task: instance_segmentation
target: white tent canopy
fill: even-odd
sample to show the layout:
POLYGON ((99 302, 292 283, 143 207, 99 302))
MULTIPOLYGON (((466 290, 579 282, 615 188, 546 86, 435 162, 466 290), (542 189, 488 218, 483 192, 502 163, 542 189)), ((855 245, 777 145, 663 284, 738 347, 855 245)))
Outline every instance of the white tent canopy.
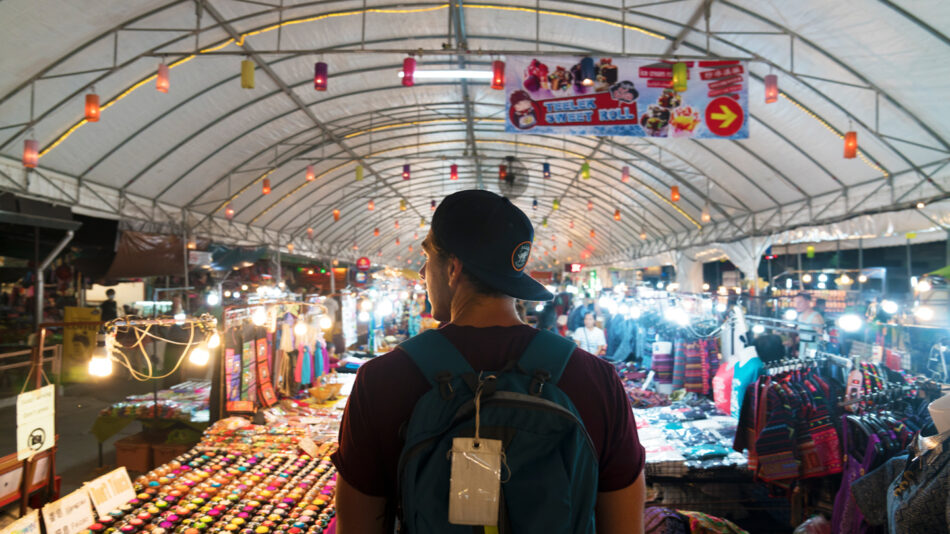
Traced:
POLYGON ((231 243, 295 245, 298 252, 344 258, 371 255, 386 264, 416 264, 431 201, 465 187, 497 188, 493 170, 509 154, 530 162, 551 161, 552 179, 536 179, 516 203, 532 217, 539 235, 534 267, 579 260, 583 249, 591 263, 616 262, 755 237, 788 242, 787 230, 860 220, 925 203, 919 229, 946 225, 950 166, 950 4, 942 0, 825 2, 675 0, 662 2, 513 0, 482 2, 303 1, 202 0, 71 2, 60 0, 7 0, 0 4, 0 190, 74 206, 77 211, 121 218, 125 227, 192 233, 231 243), (716 140, 567 137, 504 133, 504 92, 491 90, 486 81, 419 80, 413 88, 402 87, 397 74, 407 53, 416 52, 420 68, 488 69, 493 57, 534 52, 545 53, 744 58, 751 68, 750 138, 742 141, 716 140), (37 139, 42 153, 37 169, 28 173, 18 162, 26 138, 37 139), (104 105, 99 123, 82 122, 84 95, 94 89, 104 105), (783 97, 776 104, 764 104, 762 77, 777 73, 783 97), (241 89, 239 61, 248 58, 257 64, 255 89, 241 89), (841 135, 852 128, 858 133, 860 157, 843 159, 841 135), (330 65, 329 90, 313 91, 315 61, 330 65), (171 87, 167 95, 154 90, 158 62, 169 64, 171 87), (590 160, 592 179, 579 185, 577 179, 582 160, 590 160), (708 192, 712 222, 698 223, 708 192), (674 205, 666 196, 671 186, 679 186, 683 199, 674 205), (458 163, 460 180, 448 181, 448 165, 458 163), (630 165, 632 181, 620 183, 620 168, 630 165), (304 181, 305 166, 314 164, 317 180, 304 181), (412 180, 401 180, 402 164, 412 164, 412 180), (364 166, 366 180, 354 181, 356 164, 364 166), (230 202, 237 214, 229 223, 223 211, 230 202), (260 195, 264 178, 273 186, 271 195, 260 195), (561 199, 561 209, 553 213, 552 199, 561 199))

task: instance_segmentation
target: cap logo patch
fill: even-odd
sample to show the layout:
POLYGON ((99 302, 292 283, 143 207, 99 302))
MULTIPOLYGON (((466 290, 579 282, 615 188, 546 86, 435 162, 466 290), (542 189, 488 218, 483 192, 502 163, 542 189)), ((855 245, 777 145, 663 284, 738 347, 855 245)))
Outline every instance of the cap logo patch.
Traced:
POLYGON ((528 261, 531 250, 531 241, 525 241, 516 246, 512 254, 511 260, 512 262, 512 267, 517 271, 523 271, 528 261))

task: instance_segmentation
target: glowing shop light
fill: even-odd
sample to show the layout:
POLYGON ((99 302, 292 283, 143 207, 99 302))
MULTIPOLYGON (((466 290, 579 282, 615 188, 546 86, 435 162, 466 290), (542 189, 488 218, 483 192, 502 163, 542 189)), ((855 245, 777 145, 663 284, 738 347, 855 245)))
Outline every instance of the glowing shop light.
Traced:
POLYGON ((885 313, 891 315, 898 313, 899 307, 895 301, 886 299, 881 302, 881 310, 885 313))
POLYGON ((217 306, 220 302, 220 298, 216 292, 211 292, 207 294, 206 301, 209 306, 217 306))
POLYGON ((716 308, 717 312, 722 313, 726 311, 728 307, 727 303, 723 302, 718 302, 716 306, 716 308))
POLYGON ((933 309, 927 306, 920 306, 914 310, 914 316, 923 321, 931 321, 934 317, 934 313, 933 309))
POLYGON ((793 288, 793 283, 791 278, 787 278, 785 283, 786 289, 790 289, 789 290, 793 288))
POLYGON ((821 282, 827 282, 828 280, 828 276, 825 274, 820 274, 818 277, 818 281, 821 282))
POLYGON ((375 312, 377 316, 381 318, 391 316, 394 312, 394 307, 392 301, 388 299, 383 299, 377 303, 375 312))
POLYGON ((232 294, 233 298, 238 299, 236 298, 240 298, 241 294, 239 291, 234 291, 232 294))
POLYGON ((817 288, 820 289, 826 289, 827 287, 826 283, 822 282, 820 282, 817 284, 817 288))
POLYGON ((233 295, 232 294, 230 290, 225 290, 223 294, 223 295, 225 298, 229 298, 233 295))
POLYGON ((868 277, 866 275, 862 274, 858 277, 859 284, 860 283, 865 283, 868 281, 868 277))
POLYGON ((182 312, 181 312, 174 314, 173 318, 175 319, 176 325, 183 325, 186 319, 186 314, 182 312))
POLYGON ((629 314, 630 318, 634 319, 638 319, 642 316, 642 311, 640 307, 635 305, 631 306, 629 310, 629 314))
POLYGON ((757 335, 762 334, 766 331, 764 326, 760 324, 753 325, 752 332, 757 335))
POLYGON ((207 348, 201 344, 193 349, 189 355, 189 362, 199 366, 203 366, 207 364, 210 358, 210 354, 207 348))
POLYGON ((660 281, 656 283, 656 288, 659 289, 663 289, 664 285, 665 284, 661 281, 660 281))
POLYGON ((332 326, 333 323, 331 318, 328 316, 322 316, 319 320, 319 325, 322 330, 329 330, 332 326))
POLYGON ((294 335, 298 337, 302 337, 306 335, 308 330, 307 324, 303 318, 299 318, 295 324, 293 329, 294 335))
POLYGON ((358 315, 358 321, 363 323, 371 321, 370 320, 370 316, 369 312, 365 311, 361 311, 358 315))
POLYGON ((813 278, 812 277, 811 275, 806 273, 801 278, 802 282, 805 283, 811 283, 813 278))
POLYGON ((247 284, 242 284, 241 289, 243 291, 247 291, 249 288, 247 284))
POLYGON ((257 308, 252 314, 251 319, 253 324, 257 326, 263 326, 267 319, 266 311, 262 308, 257 308))
POLYGON ((841 316, 837 321, 840 328, 846 332, 855 332, 862 328, 863 324, 863 319, 859 316, 853 313, 849 313, 841 316))
POLYGON ((113 370, 113 366, 111 358, 107 355, 105 353, 104 347, 99 347, 90 360, 88 366, 88 372, 91 376, 100 377, 105 377, 111 375, 113 370))
POLYGON ((214 332, 208 339, 207 343, 207 347, 210 349, 219 348, 221 340, 220 336, 218 332, 214 332))
POLYGON ((798 314, 797 310, 793 309, 790 309, 785 311, 783 315, 784 319, 791 321, 794 321, 798 319, 798 314))
POLYGON ((544 310, 544 305, 542 304, 537 304, 535 307, 535 311, 540 313, 541 312, 544 310))
POLYGON ((922 293, 929 292, 932 288, 931 283, 927 280, 921 280, 916 284, 916 288, 918 292, 922 293))

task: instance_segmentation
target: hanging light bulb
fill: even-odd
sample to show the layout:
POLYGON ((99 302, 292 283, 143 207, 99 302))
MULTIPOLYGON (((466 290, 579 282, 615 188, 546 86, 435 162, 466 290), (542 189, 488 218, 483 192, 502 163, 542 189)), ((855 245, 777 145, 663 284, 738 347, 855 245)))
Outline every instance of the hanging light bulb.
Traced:
POLYGON ((315 175, 314 166, 309 164, 306 168, 306 173, 305 177, 307 182, 314 181, 315 179, 315 175))
POLYGON ((352 247, 353 250, 358 250, 358 245, 355 241, 352 247))
POLYGON ((572 240, 568 240, 567 245, 570 248, 574 247, 573 246, 573 242, 572 240))
POLYGON ((815 256, 816 250, 814 246, 813 245, 809 245, 807 246, 806 247, 806 257, 809 259, 813 259, 815 256))
POLYGON ((492 77, 491 88, 495 90, 503 90, 505 85, 505 62, 500 60, 495 60, 492 64, 492 77))
POLYGON ((164 62, 160 62, 158 66, 156 80, 156 89, 160 92, 167 93, 170 87, 169 76, 169 68, 164 62))
POLYGON ((312 227, 308 227, 306 233, 307 231, 308 238, 312 239, 314 235, 314 231, 312 227))
POLYGON ((271 190, 271 187, 269 179, 265 178, 263 181, 262 186, 262 195, 266 195, 270 194, 271 190))
POLYGON ((216 330, 208 339, 207 344, 208 349, 214 349, 219 347, 221 340, 220 336, 216 330))
POLYGON ((590 232, 590 236, 591 238, 595 238, 596 237, 596 233, 594 229, 591 229, 590 232))
POLYGON ((314 70, 314 88, 318 91, 326 91, 328 84, 328 65, 324 62, 316 62, 314 70))
POLYGON ((248 58, 241 61, 241 87, 244 89, 253 89, 255 86, 255 69, 254 62, 248 58))
POLYGON ((437 200, 432 199, 430 202, 430 211, 434 212, 435 211, 437 206, 436 201, 437 200))
MULTIPOLYGON (((399 207, 400 211, 406 211, 407 207, 407 203, 405 199, 400 199, 400 202, 399 207)), ((398 226, 398 222, 397 220, 397 224, 398 226)))
POLYGON ((765 91, 765 104, 775 103, 778 99, 779 91, 778 86, 777 75, 773 74, 769 74, 764 77, 765 91))
POLYGON ((374 211, 375 207, 375 204, 374 200, 370 199, 367 204, 367 207, 368 211, 374 211))
POLYGON ((362 165, 358 164, 355 168, 355 177, 356 181, 362 181, 364 176, 364 170, 362 165))
POLYGON ((298 318, 294 326, 293 331, 294 335, 298 337, 302 337, 307 334, 308 328, 306 323, 302 318, 298 318))
POLYGON ((210 358, 210 354, 207 348, 203 344, 199 344, 193 349, 189 355, 189 362, 195 365, 202 366, 206 365, 210 358))
POLYGON ((293 252, 295 247, 293 243, 289 243, 287 246, 287 250, 292 253, 293 252))
POLYGON ((538 201, 535 197, 532 202, 532 209, 537 210, 538 206, 538 201))
POLYGON ((621 182, 626 184, 629 180, 630 170, 628 166, 624 166, 621 170, 621 182))
POLYGON ((413 251, 413 246, 411 243, 408 247, 408 251, 411 252, 413 251))
POLYGON ((267 315, 265 309, 262 307, 258 307, 252 314, 251 318, 252 322, 255 326, 263 326, 267 319, 267 315))
POLYGON ((395 219, 394 224, 395 229, 399 230, 399 221, 395 219))
POLYGON ((99 96, 92 92, 85 95, 85 120, 88 122, 98 122, 100 117, 100 113, 99 96))
POLYGON ((586 180, 590 180, 590 166, 589 162, 585 160, 582 165, 581 170, 581 177, 586 180))
POLYGON ((640 237, 641 240, 646 240, 648 236, 645 230, 641 230, 640 237))
POLYGON ((711 221, 711 217, 709 207, 709 202, 707 201, 704 205, 701 215, 701 222, 705 223, 709 223, 711 221))
POLYGON ((329 316, 325 315, 319 319, 319 325, 322 330, 327 330, 331 328, 333 323, 332 319, 329 316))
POLYGON ((414 85, 414 75, 416 64, 416 60, 412 57, 406 57, 403 62, 403 67, 402 86, 410 87, 414 85))
POLYGON ((507 176, 507 166, 503 164, 502 163, 499 167, 498 174, 499 180, 505 180, 507 176))
POLYGON ((400 245, 400 239, 398 236, 395 240, 395 245, 398 246, 400 245))
POLYGON ((457 164, 454 164, 450 165, 450 180, 458 180, 458 166, 457 164))
POLYGON ((377 237, 380 235, 380 231, 378 227, 376 227, 375 229, 374 227, 374 232, 373 232, 375 237, 377 237))
POLYGON ((338 209, 334 209, 332 212, 333 219, 335 222, 340 220, 340 210, 338 209))
POLYGON ((229 202, 226 206, 225 211, 225 216, 228 221, 232 220, 235 214, 235 210, 232 204, 229 202))
POLYGON ((420 228, 424 228, 425 226, 425 220, 423 216, 420 220, 419 226, 420 228))
POLYGON ((594 71, 594 62, 592 57, 584 57, 580 63, 580 72, 581 76, 580 83, 585 86, 592 86, 594 83, 595 72, 594 71))
POLYGON ((404 180, 410 180, 411 175, 410 166, 409 164, 405 164, 403 165, 402 178, 404 180))
POLYGON ((673 202, 677 202, 681 199, 680 194, 678 186, 675 185, 671 187, 671 201, 673 202))
POLYGON ((856 157, 858 147, 857 134, 855 131, 849 131, 845 134, 844 141, 844 158, 851 159, 856 157))
POLYGON ((38 161, 38 142, 34 139, 26 139, 24 142, 24 147, 22 159, 22 165, 26 168, 36 168, 38 161))
POLYGON ((551 174, 550 163, 546 162, 542 165, 543 174, 543 178, 547 179, 551 179, 551 174))
POLYGON ((112 374, 113 368, 111 357, 107 353, 105 347, 98 347, 93 353, 88 365, 88 372, 91 376, 100 377, 105 377, 112 374))
POLYGON ((552 207, 553 211, 557 211, 560 207, 560 202, 558 198, 556 198, 553 200, 552 207))
POLYGON ((592 211, 593 209, 593 204, 592 200, 589 200, 587 204, 587 209, 588 211, 592 211))
POLYGON ((186 248, 189 250, 196 250, 197 246, 196 240, 192 237, 187 240, 186 244, 186 248))
POLYGON ((616 221, 620 221, 621 219, 621 214, 620 209, 615 209, 614 216, 614 220, 616 221))
POLYGON ((686 63, 682 62, 673 63, 672 72, 672 88, 677 92, 683 92, 687 90, 688 71, 686 63))

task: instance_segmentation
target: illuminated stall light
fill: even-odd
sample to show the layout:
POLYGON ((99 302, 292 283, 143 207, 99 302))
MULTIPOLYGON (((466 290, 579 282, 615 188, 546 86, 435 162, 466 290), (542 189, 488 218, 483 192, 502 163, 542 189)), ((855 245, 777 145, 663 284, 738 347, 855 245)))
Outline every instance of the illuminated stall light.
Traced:
POLYGON ((686 63, 682 62, 673 63, 672 72, 672 87, 677 92, 683 92, 687 90, 687 86, 688 72, 686 63))
POLYGON ((416 64, 416 60, 411 57, 404 58, 403 67, 402 86, 410 87, 414 85, 414 75, 416 64))
POLYGON ((411 176, 411 171, 410 164, 404 164, 403 166, 402 175, 402 179, 405 180, 410 180, 411 176))
MULTIPOLYGON (((400 202, 399 207, 400 211, 406 211, 407 207, 407 203, 405 199, 401 199, 400 202)), ((397 222, 397 229, 398 227, 398 220, 397 222)))
POLYGON ((160 62, 158 66, 156 80, 156 90, 163 93, 167 93, 170 87, 169 74, 169 68, 164 62, 160 62))
POLYGON ((703 209, 701 213, 701 222, 705 223, 709 223, 711 220, 709 205, 708 200, 704 205, 703 209))
POLYGON ((324 62, 316 62, 314 69, 314 88, 318 91, 326 91, 328 84, 328 65, 324 62))
POLYGON ((315 175, 314 166, 312 165, 308 165, 306 169, 306 181, 310 182, 315 180, 315 175))
POLYGON ((94 93, 89 93, 85 95, 85 118, 87 122, 98 122, 100 117, 100 113, 99 96, 94 93))
POLYGON ((265 178, 263 181, 262 186, 262 193, 263 195, 267 195, 271 193, 271 185, 269 179, 265 178))
POLYGON ((307 229, 307 233, 308 237, 312 239, 314 235, 314 231, 312 227, 308 227, 307 229))
POLYGON ((590 232, 590 236, 591 238, 595 238, 596 236, 596 231, 593 229, 591 229, 590 232))
POLYGON ((236 212, 232 204, 228 203, 226 206, 225 211, 225 216, 228 221, 232 220, 236 212))
POLYGON ((595 74, 593 57, 584 57, 580 63, 580 68, 581 78, 580 83, 585 86, 592 86, 594 83, 595 74))
POLYGON ((26 139, 24 142, 24 147, 22 161, 23 166, 27 168, 36 168, 38 161, 38 142, 34 139, 26 139))
POLYGON ((373 233, 375 237, 378 237, 380 234, 380 230, 377 226, 375 229, 374 227, 374 231, 373 233))
POLYGON ((367 207, 368 211, 374 211, 375 207, 375 203, 374 200, 370 199, 368 202, 367 207))
POLYGON ((458 180, 458 166, 457 164, 454 164, 450 165, 450 180, 458 180))
POLYGON ((672 186, 671 189, 671 201, 673 202, 677 202, 681 199, 680 194, 678 186, 672 186))
POLYGON ((505 61, 495 60, 492 64, 493 75, 492 76, 491 88, 495 90, 503 90, 505 85, 505 61))
POLYGON ((249 59, 241 60, 241 87, 245 89, 253 89, 255 86, 255 66, 253 61, 249 59))
POLYGON ((620 209, 615 209, 614 216, 613 216, 615 221, 620 221, 621 219, 621 214, 620 209))
POLYGON ((626 184, 629 180, 630 172, 630 170, 628 166, 624 166, 621 170, 621 182, 626 184))
POLYGON ((333 219, 335 222, 340 220, 340 217, 341 213, 339 209, 334 209, 332 212, 333 219))
POLYGON ((551 177, 551 172, 550 163, 545 162, 542 166, 543 174, 543 178, 548 179, 552 178, 551 177))
POLYGON ((778 100, 779 92, 777 75, 773 74, 769 74, 764 77, 765 91, 765 103, 769 104, 774 103, 778 100))
POLYGON ((507 166, 503 164, 501 164, 500 166, 499 164, 498 174, 499 180, 505 180, 507 176, 507 166))
POLYGON ((845 134, 844 141, 844 158, 848 159, 852 159, 856 157, 858 148, 857 133, 854 131, 850 131, 845 134))

